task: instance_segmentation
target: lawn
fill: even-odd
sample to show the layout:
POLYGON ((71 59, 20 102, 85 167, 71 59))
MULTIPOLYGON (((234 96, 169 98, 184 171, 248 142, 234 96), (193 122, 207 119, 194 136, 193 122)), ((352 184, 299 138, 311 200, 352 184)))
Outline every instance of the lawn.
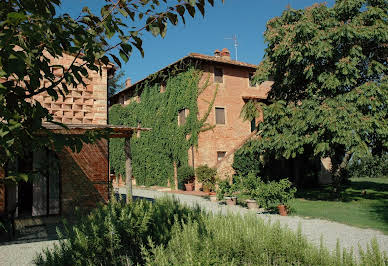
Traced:
POLYGON ((342 194, 339 200, 332 199, 329 188, 323 188, 298 191, 297 198, 293 203, 293 215, 314 218, 321 218, 346 224, 363 228, 370 228, 378 230, 388 234, 388 177, 383 178, 355 178, 351 179, 351 185, 342 194))

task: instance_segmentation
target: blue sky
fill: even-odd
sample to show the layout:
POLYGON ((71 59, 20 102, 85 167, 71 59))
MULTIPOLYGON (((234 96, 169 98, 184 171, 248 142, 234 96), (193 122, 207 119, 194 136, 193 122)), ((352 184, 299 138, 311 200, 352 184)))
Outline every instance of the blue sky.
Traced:
MULTIPOLYGON (((215 49, 221 49, 225 47, 229 49, 234 60, 235 52, 232 40, 225 39, 237 34, 238 44, 238 60, 253 64, 259 64, 264 54, 265 46, 263 35, 267 21, 272 18, 281 14, 289 3, 293 9, 305 8, 315 3, 327 2, 329 6, 333 6, 334 0, 322 1, 318 0, 226 0, 223 5, 220 0, 215 0, 215 7, 208 6, 205 11, 206 13, 204 18, 199 13, 194 19, 187 17, 185 25, 181 24, 169 27, 165 38, 155 37, 148 33, 144 33, 143 38, 143 46, 145 54, 143 59, 138 52, 134 52, 128 63, 122 65, 122 67, 125 72, 125 77, 129 77, 135 82, 158 70, 192 52, 212 55, 215 49)), ((74 16, 78 16, 83 6, 89 6, 92 10, 97 11, 99 7, 104 1, 100 0, 63 0, 61 8, 59 12, 65 12, 74 16)))

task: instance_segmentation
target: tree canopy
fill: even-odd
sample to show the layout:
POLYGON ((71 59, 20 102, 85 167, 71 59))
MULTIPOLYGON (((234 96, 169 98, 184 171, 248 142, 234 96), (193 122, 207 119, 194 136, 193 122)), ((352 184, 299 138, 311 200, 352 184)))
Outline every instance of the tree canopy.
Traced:
POLYGON ((0 138, 0 167, 4 166, 6 162, 15 158, 24 156, 30 150, 55 143, 59 146, 67 145, 77 150, 82 146, 82 141, 92 140, 97 136, 84 136, 80 139, 70 138, 65 138, 48 133, 42 125, 42 121, 54 122, 51 114, 39 102, 31 101, 34 96, 46 91, 55 100, 61 95, 68 94, 68 86, 85 85, 83 79, 88 77, 88 71, 101 71, 101 67, 108 64, 111 60, 120 66, 122 61, 127 62, 134 48, 144 54, 142 47, 142 31, 147 31, 156 36, 165 37, 168 25, 176 25, 180 22, 185 22, 186 13, 193 17, 198 11, 204 15, 205 2, 214 5, 214 0, 176 0, 172 1, 144 0, 140 1, 128 0, 106 0, 99 14, 94 14, 88 7, 84 7, 76 19, 67 14, 57 14, 58 7, 62 4, 60 0, 5 0, 0 2, 0 138), (69 67, 51 64, 50 58, 59 58, 64 54, 70 54, 74 56, 74 60, 69 67), (36 135, 37 131, 46 131, 46 136, 36 135), (60 74, 54 72, 60 70, 60 74))
POLYGON ((332 169, 334 176, 339 178, 340 172, 351 156, 361 156, 372 153, 381 154, 388 151, 388 80, 387 76, 388 36, 388 2, 384 0, 337 0, 332 8, 324 4, 316 4, 303 10, 287 9, 283 14, 268 21, 265 33, 265 40, 268 46, 263 60, 260 64, 255 77, 257 83, 270 79, 274 81, 269 97, 270 104, 259 109, 257 104, 251 104, 250 112, 245 112, 248 119, 262 111, 264 112, 264 122, 259 125, 261 140, 257 143, 262 149, 275 151, 280 156, 288 158, 303 154, 307 147, 312 148, 316 156, 324 157, 330 156, 332 160, 332 169))

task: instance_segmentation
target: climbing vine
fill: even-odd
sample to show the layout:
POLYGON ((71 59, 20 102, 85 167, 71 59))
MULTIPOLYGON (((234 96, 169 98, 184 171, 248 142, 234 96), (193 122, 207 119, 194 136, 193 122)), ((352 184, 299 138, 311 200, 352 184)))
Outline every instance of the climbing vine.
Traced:
MULTIPOLYGON (((204 84, 199 85, 204 72, 195 67, 190 67, 184 71, 180 70, 173 70, 169 73, 169 77, 164 73, 142 82, 141 87, 136 87, 136 93, 140 95, 140 102, 133 101, 127 106, 116 105, 112 106, 109 112, 109 120, 111 124, 119 125, 149 127, 152 131, 142 132, 140 137, 134 135, 131 140, 133 174, 138 185, 167 185, 168 181, 173 182, 174 170, 174 162, 178 167, 188 165, 188 150, 192 147, 197 145, 199 132, 215 127, 205 122, 213 106, 217 90, 216 89, 207 111, 203 117, 198 117, 198 109, 197 100, 200 93, 209 86, 209 78, 205 79, 204 84), (178 125, 178 112, 184 109, 188 110, 185 124, 178 125), (162 79, 165 87, 165 92, 160 92, 162 79)), ((125 177, 124 139, 113 139, 110 143, 110 158, 111 168, 118 174, 125 177)))

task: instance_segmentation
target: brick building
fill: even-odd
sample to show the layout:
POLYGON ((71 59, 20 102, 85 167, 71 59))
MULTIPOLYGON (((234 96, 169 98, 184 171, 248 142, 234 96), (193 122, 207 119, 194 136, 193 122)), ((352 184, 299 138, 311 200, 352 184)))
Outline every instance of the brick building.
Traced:
MULTIPOLYGON (((11 170, 24 172, 32 170, 38 170, 40 176, 32 181, 9 185, 0 185, 0 212, 11 211, 16 208, 16 216, 21 217, 53 215, 72 213, 75 206, 85 208, 94 207, 97 202, 104 202, 108 200, 109 194, 109 171, 108 140, 101 139, 94 144, 84 144, 82 150, 78 153, 72 152, 70 148, 66 147, 60 152, 56 153, 49 150, 35 151, 27 158, 13 162, 9 162, 6 169, 0 169, 0 178, 5 176, 11 170)), ((36 95, 33 100, 38 101, 53 114, 55 120, 63 123, 69 126, 66 130, 59 126, 49 123, 43 125, 50 130, 60 134, 82 135, 89 130, 99 130, 108 128, 112 130, 111 137, 128 137, 137 129, 125 127, 114 127, 107 124, 108 114, 107 89, 108 79, 114 70, 113 65, 102 66, 102 73, 89 71, 88 78, 84 79, 86 86, 80 85, 75 88, 68 87, 70 92, 64 97, 60 96, 55 102, 46 92, 36 95)), ((52 65, 63 65, 66 69, 75 57, 65 54, 62 58, 52 59, 52 65)), ((59 68, 58 76, 62 74, 59 68)))
MULTIPOLYGON (((233 161, 233 153, 249 138, 253 136, 252 131, 254 131, 261 118, 259 118, 255 121, 244 121, 240 116, 240 112, 246 100, 253 99, 260 101, 265 101, 272 84, 268 81, 258 85, 252 85, 251 79, 258 66, 245 63, 239 61, 231 60, 230 53, 225 47, 222 51, 216 50, 213 56, 192 53, 182 58, 176 62, 160 70, 166 72, 170 69, 178 65, 185 65, 186 62, 197 65, 203 70, 202 85, 210 77, 211 84, 200 95, 197 100, 199 112, 197 116, 202 117, 207 112, 209 104, 213 97, 217 86, 218 90, 213 107, 206 121, 211 125, 215 125, 214 129, 199 133, 198 148, 188 150, 189 165, 197 166, 206 164, 211 167, 217 167, 220 176, 226 178, 232 174, 231 164, 233 161)), ((140 101, 139 94, 142 94, 135 89, 153 75, 150 76, 132 85, 128 84, 126 89, 118 93, 110 98, 110 104, 127 104, 133 101, 140 101)), ((189 110, 181 110, 177 115, 179 117, 178 121, 184 118, 189 110)), ((157 81, 162 84, 164 81, 157 81)))

